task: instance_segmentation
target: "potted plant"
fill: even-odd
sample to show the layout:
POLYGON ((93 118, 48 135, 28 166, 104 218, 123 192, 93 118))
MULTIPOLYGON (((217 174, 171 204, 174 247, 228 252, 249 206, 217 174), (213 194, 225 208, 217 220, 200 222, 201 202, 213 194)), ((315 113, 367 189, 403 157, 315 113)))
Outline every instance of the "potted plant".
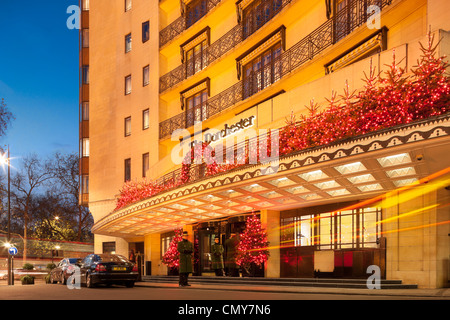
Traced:
POLYGON ((31 275, 26 275, 20 278, 22 285, 33 285, 34 283, 34 277, 30 276, 31 275))

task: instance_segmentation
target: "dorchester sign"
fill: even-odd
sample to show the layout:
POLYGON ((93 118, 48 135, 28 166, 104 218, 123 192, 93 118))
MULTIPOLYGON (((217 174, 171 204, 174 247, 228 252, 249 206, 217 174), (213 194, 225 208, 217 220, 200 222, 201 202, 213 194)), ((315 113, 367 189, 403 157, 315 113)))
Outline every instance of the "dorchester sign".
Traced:
MULTIPOLYGON (((231 125, 225 124, 223 129, 217 132, 213 133, 209 132, 204 135, 204 142, 216 142, 229 136, 235 134, 248 128, 253 126, 254 124, 255 116, 250 116, 250 117, 242 119, 238 122, 234 124, 231 125)), ((198 141, 194 141, 195 144, 198 141)))
POLYGON ((273 173, 278 172, 279 152, 279 130, 254 129, 256 116, 250 116, 224 124, 220 129, 210 129, 205 132, 203 130, 202 122, 197 122, 194 126, 194 133, 193 137, 187 129, 178 129, 173 132, 171 140, 181 142, 172 149, 171 158, 175 165, 184 164, 201 164, 204 160, 207 165, 212 163, 221 164, 258 164, 269 165, 272 169, 266 171, 273 173), (193 159, 186 156, 190 154, 192 149, 195 149, 193 159), (204 143, 208 143, 209 147, 205 149, 201 148, 204 143), (247 149, 248 155, 245 155, 247 149))

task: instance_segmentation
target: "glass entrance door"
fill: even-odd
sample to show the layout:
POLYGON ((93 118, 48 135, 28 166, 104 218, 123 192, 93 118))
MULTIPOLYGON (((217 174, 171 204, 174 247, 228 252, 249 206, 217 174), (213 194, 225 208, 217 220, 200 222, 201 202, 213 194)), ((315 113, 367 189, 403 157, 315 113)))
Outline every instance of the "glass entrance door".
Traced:
POLYGON ((211 248, 214 243, 214 232, 211 230, 200 230, 199 233, 199 248, 200 268, 200 272, 203 273, 214 272, 211 268, 211 248))

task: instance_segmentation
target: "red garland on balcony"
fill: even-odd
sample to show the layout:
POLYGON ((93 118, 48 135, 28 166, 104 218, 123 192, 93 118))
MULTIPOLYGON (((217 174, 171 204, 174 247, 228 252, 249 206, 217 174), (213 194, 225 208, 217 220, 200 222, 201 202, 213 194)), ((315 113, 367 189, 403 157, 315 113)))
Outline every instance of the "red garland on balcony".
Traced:
MULTIPOLYGON (((422 54, 410 76, 398 64, 394 53, 393 63, 389 66, 384 76, 375 74, 375 68, 370 68, 369 74, 365 74, 365 84, 363 89, 357 93, 350 91, 347 83, 344 89, 344 94, 338 97, 334 91, 328 102, 328 107, 319 113, 319 107, 313 100, 308 108, 309 115, 302 115, 298 122, 293 114, 286 122, 286 126, 279 131, 279 157, 295 152, 319 146, 323 146, 336 141, 365 134, 387 128, 444 114, 449 112, 450 98, 450 79, 446 70, 450 65, 444 61, 444 57, 436 58, 438 44, 434 45, 434 36, 429 35, 428 46, 421 45, 422 54)), ((211 146, 204 143, 193 148, 189 155, 192 161, 183 163, 181 177, 175 182, 172 178, 161 185, 148 181, 127 183, 120 192, 116 210, 133 203, 185 184, 191 181, 191 165, 195 159, 203 159, 207 165, 205 176, 211 176, 240 166, 240 163, 219 165, 213 161, 215 153, 211 146)), ((247 148, 244 156, 247 164, 251 153, 257 153, 258 158, 260 152, 258 148, 247 148)))

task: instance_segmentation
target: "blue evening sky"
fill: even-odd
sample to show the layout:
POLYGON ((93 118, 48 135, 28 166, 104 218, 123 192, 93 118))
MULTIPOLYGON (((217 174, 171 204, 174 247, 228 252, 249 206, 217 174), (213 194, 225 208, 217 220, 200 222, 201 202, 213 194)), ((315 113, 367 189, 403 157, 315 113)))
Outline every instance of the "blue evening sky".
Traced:
POLYGON ((21 157, 34 152, 44 158, 58 151, 63 153, 78 152, 78 91, 79 87, 78 54, 78 29, 68 30, 66 22, 70 15, 65 12, 70 5, 78 5, 78 0, 51 0, 47 1, 25 0, 15 0, 13 1, 0 1, 0 99, 4 98, 9 109, 16 117, 6 135, 0 138, 0 146, 10 145, 11 157, 21 157))

